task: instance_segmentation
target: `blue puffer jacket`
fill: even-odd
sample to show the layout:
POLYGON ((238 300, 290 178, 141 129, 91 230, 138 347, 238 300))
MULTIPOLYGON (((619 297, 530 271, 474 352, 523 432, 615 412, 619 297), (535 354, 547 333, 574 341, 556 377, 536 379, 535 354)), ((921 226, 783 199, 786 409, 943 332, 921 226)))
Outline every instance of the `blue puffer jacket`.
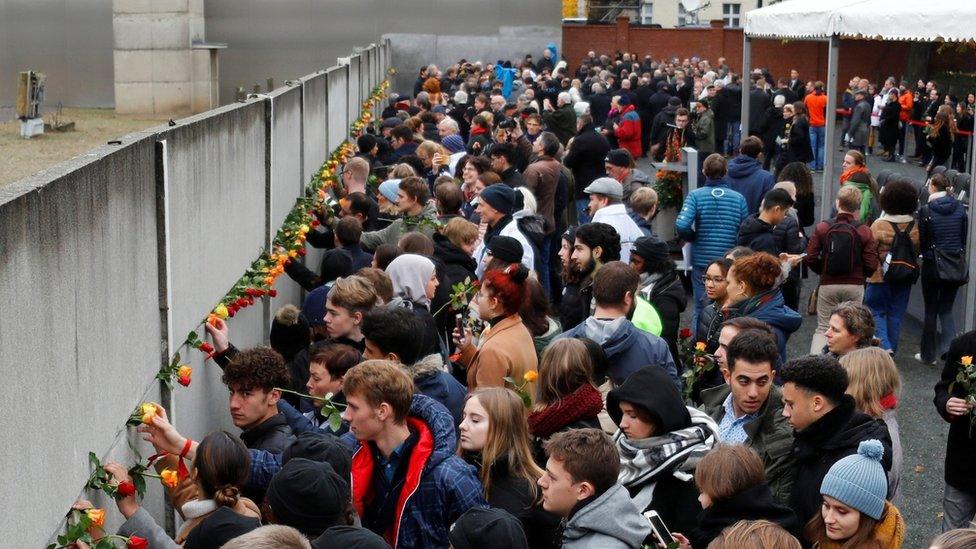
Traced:
POLYGON ((769 171, 762 169, 761 162, 746 155, 739 154, 729 162, 727 178, 730 182, 731 188, 742 194, 746 200, 749 214, 754 214, 758 213, 762 200, 766 193, 774 187, 774 177, 769 171))
MULTIPOLYGON (((395 511, 394 523, 386 532, 379 532, 394 549, 438 547, 449 547, 449 527, 467 510, 474 507, 486 507, 482 487, 475 468, 456 456, 457 440, 452 418, 445 406, 422 394, 415 393, 407 420, 409 427, 420 436, 408 458, 406 476, 395 511)), ((355 440, 349 432, 340 440, 353 450, 351 481, 352 500, 357 513, 362 517, 373 496, 372 486, 375 463, 370 443, 355 440)))
POLYGON ((934 257, 932 250, 933 245, 943 251, 953 252, 965 249, 968 230, 968 216, 965 208, 954 196, 946 195, 931 201, 920 209, 919 222, 919 231, 920 249, 924 258, 931 261, 934 257))
POLYGON ((746 200, 743 195, 731 188, 727 179, 707 180, 704 186, 695 190, 687 196, 676 220, 676 230, 681 238, 692 243, 692 266, 704 268, 712 261, 723 257, 727 251, 736 245, 738 229, 742 222, 749 214, 746 200))
POLYGON ((735 316, 752 317, 767 323, 773 330, 776 336, 780 355, 779 366, 786 362, 786 344, 789 337, 792 333, 798 330, 802 322, 802 318, 800 314, 786 306, 780 288, 775 288, 766 292, 756 295, 739 305, 735 316))

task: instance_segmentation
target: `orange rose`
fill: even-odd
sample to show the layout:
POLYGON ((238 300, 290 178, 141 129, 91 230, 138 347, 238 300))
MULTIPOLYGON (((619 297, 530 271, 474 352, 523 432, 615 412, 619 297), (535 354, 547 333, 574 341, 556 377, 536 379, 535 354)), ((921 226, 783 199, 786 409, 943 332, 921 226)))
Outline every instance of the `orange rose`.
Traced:
POLYGON ((192 368, 188 365, 183 365, 178 369, 177 376, 177 380, 180 385, 184 386, 188 386, 191 382, 192 372, 192 368))
POLYGON ((533 370, 529 370, 524 374, 523 378, 525 382, 535 382, 539 376, 538 372, 533 370))
POLYGON ((154 417, 158 415, 158 411, 155 405, 148 403, 143 403, 140 408, 141 419, 144 424, 150 425, 154 417))
POLYGON ((160 480, 163 485, 170 488, 175 488, 178 484, 179 480, 177 472, 171 469, 164 469, 160 474, 160 480))
POLYGON ((706 343, 704 342, 697 342, 695 346, 696 350, 704 352, 706 349, 706 343))
POLYGON ((105 517, 105 511, 102 509, 94 508, 90 508, 85 511, 86 514, 91 521, 92 525, 97 527, 101 527, 104 525, 105 517))
POLYGON ((969 355, 965 356, 960 357, 960 362, 963 366, 967 367, 971 366, 973 361, 973 357, 969 355))

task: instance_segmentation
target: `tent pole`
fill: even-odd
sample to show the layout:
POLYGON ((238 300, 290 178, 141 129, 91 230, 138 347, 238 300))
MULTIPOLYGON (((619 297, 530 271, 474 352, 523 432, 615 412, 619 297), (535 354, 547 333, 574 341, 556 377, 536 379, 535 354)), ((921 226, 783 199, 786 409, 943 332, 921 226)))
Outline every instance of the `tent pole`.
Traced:
MULTIPOLYGON (((968 251, 967 255, 971 273, 976 262, 973 257, 976 253, 976 222, 974 222, 974 202, 972 194, 976 189, 976 146, 973 146, 976 141, 973 136, 969 136, 971 140, 969 151, 971 155, 967 159, 969 166, 970 181, 967 196, 969 204, 968 213, 969 219, 968 224, 967 247, 968 251)), ((976 328, 976 281, 972 281, 972 274, 969 282, 966 286, 965 295, 964 322, 964 330, 968 332, 976 328)))
POLYGON ((828 55, 827 80, 825 92, 827 96, 827 102, 825 116, 826 125, 825 130, 824 157, 824 166, 821 199, 821 219, 829 219, 835 199, 837 188, 833 178, 834 159, 833 148, 835 146, 837 94, 839 46, 840 40, 836 34, 829 38, 828 47, 828 55))
MULTIPOLYGON (((741 74, 742 93, 741 112, 741 135, 743 139, 749 135, 750 104, 749 97, 750 89, 748 84, 751 71, 751 38, 743 33, 743 64, 741 74)), ((739 144, 734 143, 732 149, 737 149, 739 144)))

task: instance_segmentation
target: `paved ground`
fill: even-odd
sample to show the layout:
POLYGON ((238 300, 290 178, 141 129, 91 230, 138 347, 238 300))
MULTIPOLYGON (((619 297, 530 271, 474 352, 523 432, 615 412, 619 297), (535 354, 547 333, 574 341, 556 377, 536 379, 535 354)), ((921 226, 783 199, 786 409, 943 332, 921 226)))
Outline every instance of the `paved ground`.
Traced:
MULTIPOLYGON (((102 145, 108 141, 130 133, 158 125, 160 120, 119 116, 111 109, 64 108, 62 120, 75 122, 75 131, 65 132, 50 132, 28 140, 20 137, 20 124, 11 108, 0 109, 0 149, 3 153, 0 163, 0 187, 13 182, 102 145)), ((46 123, 50 123, 54 109, 46 109, 41 113, 46 123)))
MULTIPOLYGON (((903 388, 898 408, 898 415, 904 452, 904 464, 901 483, 904 502, 900 509, 909 527, 904 547, 927 547, 932 538, 940 532, 945 446, 947 427, 932 405, 933 389, 941 371, 941 366, 925 366, 915 361, 913 355, 919 351, 921 323, 908 317, 904 322, 896 361, 903 380, 903 388)), ((794 333, 788 342, 788 355, 792 357, 801 356, 809 351, 809 345, 816 326, 816 317, 804 316, 803 324, 798 332, 794 333)), ((924 177, 924 169, 913 164, 888 163, 869 156, 869 168, 874 174, 883 169, 904 174, 921 181, 924 177)), ((840 163, 843 156, 838 144, 833 150, 836 159, 835 173, 831 180, 836 181, 840 174, 840 163)), ((805 280, 800 302, 804 304, 815 283, 816 278, 805 280)), ((817 209, 819 213, 820 174, 815 174, 815 191, 818 195, 817 209)), ((682 317, 682 326, 690 325, 690 309, 682 317)))

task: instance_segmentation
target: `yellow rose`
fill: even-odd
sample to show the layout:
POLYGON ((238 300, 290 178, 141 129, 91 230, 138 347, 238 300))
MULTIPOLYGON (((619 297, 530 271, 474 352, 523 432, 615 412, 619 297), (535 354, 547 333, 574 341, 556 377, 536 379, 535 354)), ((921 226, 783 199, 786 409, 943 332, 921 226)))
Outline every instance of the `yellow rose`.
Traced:
POLYGON ((222 320, 226 319, 228 316, 228 310, 224 304, 220 304, 215 308, 213 312, 216 316, 222 320))
POLYGON ((100 527, 104 526, 105 516, 105 510, 96 508, 86 509, 85 513, 91 521, 93 526, 100 527))
POLYGON ((962 365, 968 368, 972 365, 973 357, 968 355, 966 356, 961 357, 960 362, 962 365))
POLYGON ((706 349, 706 343, 704 342, 697 342, 695 346, 696 350, 704 352, 706 349))
POLYGON ((175 488, 178 484, 179 480, 177 471, 170 469, 164 469, 160 474, 160 480, 163 485, 170 488, 175 488))
POLYGON ((140 408, 140 413, 142 417, 142 422, 148 425, 152 423, 152 419, 156 416, 158 411, 156 407, 152 404, 148 403, 143 403, 140 408))
POLYGON ((538 371, 530 370, 525 373, 523 377, 524 381, 529 382, 535 382, 539 376, 538 371))

